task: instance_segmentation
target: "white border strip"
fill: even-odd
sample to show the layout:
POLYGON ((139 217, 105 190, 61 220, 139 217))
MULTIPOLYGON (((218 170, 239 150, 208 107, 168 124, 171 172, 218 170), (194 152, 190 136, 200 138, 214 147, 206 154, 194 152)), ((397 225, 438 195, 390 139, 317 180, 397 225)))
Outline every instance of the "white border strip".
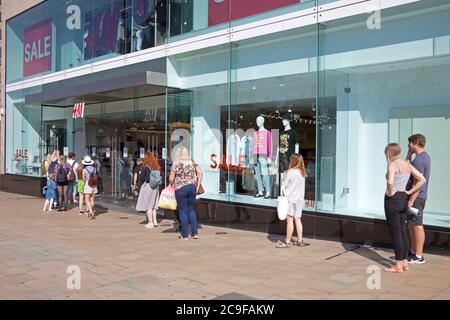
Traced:
POLYGON ((103 71, 110 70, 141 62, 148 61, 188 52, 246 39, 302 27, 318 23, 365 13, 370 6, 377 6, 383 9, 419 1, 421 0, 341 0, 321 6, 304 9, 278 16, 269 18, 230 28, 212 32, 136 52, 115 57, 69 69, 48 74, 6 85, 6 92, 10 92, 47 84, 103 71))

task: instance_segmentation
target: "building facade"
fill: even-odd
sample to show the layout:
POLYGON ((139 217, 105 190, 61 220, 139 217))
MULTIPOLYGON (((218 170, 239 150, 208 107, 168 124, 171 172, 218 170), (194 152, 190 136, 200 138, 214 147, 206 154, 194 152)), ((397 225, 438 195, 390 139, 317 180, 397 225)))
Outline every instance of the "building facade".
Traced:
POLYGON ((208 0, 78 0, 68 1, 48 0, 28 5, 5 19, 6 71, 4 96, 5 106, 1 186, 3 190, 38 194, 45 172, 42 161, 55 149, 94 157, 99 164, 102 182, 99 198, 105 205, 134 206, 131 177, 135 162, 147 149, 157 154, 167 181, 172 152, 180 145, 189 146, 193 159, 203 168, 205 193, 196 206, 201 220, 211 224, 270 232, 284 232, 284 225, 276 219, 276 206, 280 188, 280 175, 290 154, 297 151, 304 156, 307 171, 305 213, 305 235, 363 243, 389 243, 390 237, 385 226, 383 203, 386 167, 384 148, 388 142, 400 142, 406 157, 408 135, 421 132, 428 138, 427 149, 433 160, 425 217, 428 243, 448 247, 450 228, 450 203, 446 186, 450 178, 450 152, 446 146, 450 136, 450 4, 445 0, 369 0, 365 1, 287 0, 258 1, 208 0))

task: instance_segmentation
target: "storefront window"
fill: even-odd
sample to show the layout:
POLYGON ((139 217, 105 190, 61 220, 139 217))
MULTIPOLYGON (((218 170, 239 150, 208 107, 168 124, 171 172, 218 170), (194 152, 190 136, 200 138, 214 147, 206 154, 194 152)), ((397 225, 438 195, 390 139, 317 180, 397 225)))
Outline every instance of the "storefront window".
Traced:
POLYGON ((318 0, 273 0, 269 1, 251 0, 206 0, 202 1, 184 0, 169 0, 170 12, 170 36, 169 41, 176 41, 183 37, 188 37, 214 31, 216 31, 243 24, 295 11, 314 7, 318 0))
POLYGON ((164 44, 167 34, 167 6, 166 1, 142 0, 76 0, 70 1, 48 0, 7 21, 7 83, 10 83, 48 73, 64 70, 95 61, 109 58, 119 55, 142 50, 164 44))
POLYGON ((232 43, 230 60, 232 65, 231 74, 230 112, 226 115, 222 107, 221 130, 227 141, 222 153, 225 157, 226 167, 222 169, 224 179, 221 183, 221 190, 227 193, 231 201, 271 206, 276 206, 281 186, 281 175, 288 169, 291 154, 298 153, 303 156, 307 172, 305 200, 306 208, 312 210, 315 206, 315 165, 316 143, 316 75, 317 33, 316 26, 308 27, 232 43))
POLYGON ((168 80, 170 85, 192 93, 192 110, 191 147, 194 158, 201 166, 205 173, 204 182, 205 198, 275 207, 279 193, 281 172, 287 169, 290 155, 297 152, 304 157, 307 170, 306 203, 309 210, 315 207, 315 160, 316 138, 316 71, 317 31, 315 27, 311 27, 233 43, 187 54, 182 54, 171 57, 168 64, 168 80), (264 151, 255 147, 255 139, 263 130, 266 134, 264 151))
POLYGON ((386 185, 386 160, 383 152, 387 142, 399 142, 405 158, 407 150, 408 136, 421 132, 427 139, 426 150, 432 158, 432 170, 429 182, 427 203, 424 224, 449 227, 450 209, 446 185, 450 178, 448 167, 450 156, 448 148, 443 147, 450 137, 450 123, 448 115, 450 111, 449 81, 450 67, 450 26, 449 22, 450 10, 446 1, 434 1, 434 7, 422 2, 382 11, 381 29, 369 29, 366 24, 367 14, 329 22, 320 32, 320 53, 318 151, 318 209, 325 212, 384 219, 383 198, 386 185))
POLYGON ((40 105, 29 105, 24 102, 24 92, 21 90, 7 94, 6 141, 7 148, 5 153, 6 167, 6 173, 35 176, 39 176, 42 174, 41 157, 41 124, 42 110, 40 105))

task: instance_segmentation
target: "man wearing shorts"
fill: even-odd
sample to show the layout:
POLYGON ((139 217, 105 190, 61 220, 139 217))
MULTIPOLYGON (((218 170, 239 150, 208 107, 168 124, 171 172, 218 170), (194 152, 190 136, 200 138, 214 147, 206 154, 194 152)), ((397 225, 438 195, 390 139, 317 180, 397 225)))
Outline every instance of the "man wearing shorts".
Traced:
MULTIPOLYGON (((426 138, 420 134, 414 134, 408 138, 408 152, 407 159, 418 171, 424 175, 426 182, 418 192, 410 196, 408 207, 418 210, 419 214, 408 214, 408 222, 410 237, 410 247, 408 263, 424 264, 425 260, 423 254, 423 249, 425 241, 425 234, 423 226, 423 215, 427 197, 427 192, 431 168, 431 158, 425 150, 426 138), (416 157, 411 161, 413 153, 416 157)), ((409 191, 415 182, 413 178, 411 177, 407 187, 409 191)))

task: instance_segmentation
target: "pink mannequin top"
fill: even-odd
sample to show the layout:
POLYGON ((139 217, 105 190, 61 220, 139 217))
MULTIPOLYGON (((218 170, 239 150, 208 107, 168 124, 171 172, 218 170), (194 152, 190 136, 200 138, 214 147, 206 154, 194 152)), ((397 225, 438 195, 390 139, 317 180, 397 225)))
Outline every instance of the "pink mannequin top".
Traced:
POLYGON ((261 130, 259 130, 254 132, 253 137, 253 154, 256 155, 262 155, 271 158, 273 153, 272 140, 272 134, 269 130, 265 129, 261 130))

